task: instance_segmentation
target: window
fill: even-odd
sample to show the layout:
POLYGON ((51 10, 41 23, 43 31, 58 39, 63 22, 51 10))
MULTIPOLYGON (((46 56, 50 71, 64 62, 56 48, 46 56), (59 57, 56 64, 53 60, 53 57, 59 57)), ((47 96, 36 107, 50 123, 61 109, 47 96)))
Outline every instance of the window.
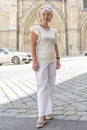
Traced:
POLYGON ((87 9, 87 0, 83 0, 84 9, 87 9))

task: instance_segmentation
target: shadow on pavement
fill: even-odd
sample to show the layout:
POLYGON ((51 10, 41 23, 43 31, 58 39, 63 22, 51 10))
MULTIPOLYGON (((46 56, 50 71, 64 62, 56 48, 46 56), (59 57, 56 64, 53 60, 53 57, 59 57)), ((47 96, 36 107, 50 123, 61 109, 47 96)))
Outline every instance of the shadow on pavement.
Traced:
MULTIPOLYGON (((4 104, 0 105, 0 112, 3 112, 3 115, 1 116, 0 117, 0 130, 35 130, 36 128, 35 126, 36 122, 36 118, 28 118, 31 113, 32 110, 32 115, 36 113, 37 116, 37 105, 36 98, 36 94, 37 93, 33 94, 33 95, 21 98, 21 101, 19 99, 12 102, 13 103, 13 107, 11 103, 4 104), (22 118, 20 115, 22 113, 24 113, 24 117, 27 117, 27 118, 22 118), (15 110, 16 108, 16 112, 19 114, 18 118, 16 115, 15 110), (21 105, 22 106, 18 106, 19 102, 21 105), (26 101, 25 106, 24 105, 24 101, 25 103, 26 101), (7 117, 6 115, 4 116, 4 114, 7 114, 7 117), (24 111, 21 111, 22 109, 24 111), (34 99, 35 99, 35 101, 33 100, 34 99), (23 102, 21 102, 22 100, 23 102), (21 110, 19 110, 20 108, 21 110), (10 115, 11 113, 11 117, 10 115), (27 104, 29 105, 26 105, 27 104), (30 113, 29 112, 30 110, 30 113), (28 117, 27 116, 28 114, 28 117), (33 97, 33 99, 32 98, 33 97)), ((87 100, 85 100, 85 97, 87 93, 87 73, 85 73, 83 74, 78 76, 63 82, 57 85, 56 86, 55 91, 54 93, 56 98, 54 98, 52 99, 54 99, 53 103, 55 104, 55 99, 56 99, 56 105, 54 105, 54 109, 56 106, 56 108, 61 107, 61 104, 58 102, 62 100, 64 104, 63 103, 62 108, 66 106, 67 106, 68 109, 70 107, 69 112, 69 114, 72 110, 71 107, 75 108, 77 112, 84 112, 84 109, 81 110, 81 108, 83 105, 86 109, 85 113, 86 111, 87 113, 87 100), (70 106, 70 102, 74 101, 72 102, 76 104, 74 104, 70 106), (70 85, 70 86, 68 85, 69 83, 70 85), (80 109, 80 110, 78 109, 79 107, 80 109), (85 96, 84 94, 85 92, 85 96), (62 97, 63 95, 63 99, 62 97), (80 97, 80 101, 79 99, 80 97)), ((46 125, 42 130, 87 130, 87 121, 69 120, 65 120, 55 119, 51 121, 48 121, 46 125)), ((61 116, 60 113, 57 112, 57 115, 60 116, 61 116)), ((56 109, 55 112, 56 114, 56 109)))
MULTIPOLYGON (((4 118, 0 118, 0 130, 36 130, 37 128, 35 127, 36 119, 28 119, 18 118, 6 117, 2 117, 4 118)), ((87 130, 87 122, 85 121, 67 121, 69 120, 65 121, 63 120, 59 120, 55 119, 57 120, 53 120, 49 122, 48 120, 47 124, 42 128, 40 129, 42 130, 87 130)))

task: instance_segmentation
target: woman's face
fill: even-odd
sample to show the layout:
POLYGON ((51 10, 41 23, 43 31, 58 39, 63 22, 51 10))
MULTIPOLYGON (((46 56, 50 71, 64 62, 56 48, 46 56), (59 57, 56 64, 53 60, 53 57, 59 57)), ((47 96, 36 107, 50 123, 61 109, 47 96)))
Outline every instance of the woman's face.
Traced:
POLYGON ((44 10, 40 12, 40 21, 44 23, 47 23, 51 21, 52 17, 52 13, 48 10, 44 10))

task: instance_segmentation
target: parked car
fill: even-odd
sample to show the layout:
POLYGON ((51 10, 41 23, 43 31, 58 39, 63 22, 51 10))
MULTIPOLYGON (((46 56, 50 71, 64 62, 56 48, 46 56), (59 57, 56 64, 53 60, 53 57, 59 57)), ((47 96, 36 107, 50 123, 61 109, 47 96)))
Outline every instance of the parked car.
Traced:
POLYGON ((22 62, 26 63, 30 63, 30 62, 32 59, 31 53, 23 52, 18 51, 13 49, 5 48, 0 48, 0 65, 5 64, 3 63, 7 63, 20 64, 22 62))
POLYGON ((87 52, 86 51, 85 56, 87 56, 87 52))

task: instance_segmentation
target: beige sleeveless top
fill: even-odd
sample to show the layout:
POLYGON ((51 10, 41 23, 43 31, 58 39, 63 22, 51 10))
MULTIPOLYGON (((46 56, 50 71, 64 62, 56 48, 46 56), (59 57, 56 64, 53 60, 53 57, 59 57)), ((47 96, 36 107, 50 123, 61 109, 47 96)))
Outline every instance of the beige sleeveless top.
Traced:
POLYGON ((56 59, 55 46, 53 45, 57 44, 57 33, 56 29, 52 28, 51 28, 48 30, 47 30, 42 27, 38 25, 36 26, 32 26, 30 29, 30 31, 32 31, 38 35, 37 45, 36 50, 37 58, 39 63, 51 63, 56 62, 56 59))

